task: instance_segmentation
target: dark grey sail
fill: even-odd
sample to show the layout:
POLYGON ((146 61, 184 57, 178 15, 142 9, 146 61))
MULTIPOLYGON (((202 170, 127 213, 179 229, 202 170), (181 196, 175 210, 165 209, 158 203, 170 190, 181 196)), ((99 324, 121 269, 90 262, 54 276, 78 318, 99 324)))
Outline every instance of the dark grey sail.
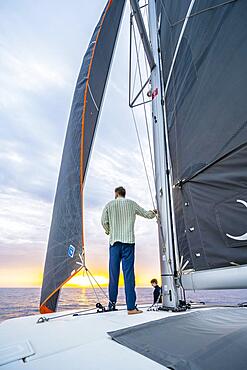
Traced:
POLYGON ((200 270, 247 264, 247 112, 247 2, 243 0, 222 1, 218 0, 202 1, 158 0, 157 5, 160 12, 160 30, 163 79, 166 93, 165 100, 174 183, 173 191, 177 233, 180 255, 189 262, 187 268, 200 270), (191 4, 194 4, 187 20, 186 14, 191 4), (175 49, 179 45, 177 55, 175 49))
POLYGON ((56 310, 60 288, 83 267, 84 262, 83 211, 83 187, 101 106, 114 50, 124 7, 125 0, 109 0, 95 29, 84 58, 75 89, 64 147, 54 206, 46 258, 40 304, 40 313, 52 312, 56 310))

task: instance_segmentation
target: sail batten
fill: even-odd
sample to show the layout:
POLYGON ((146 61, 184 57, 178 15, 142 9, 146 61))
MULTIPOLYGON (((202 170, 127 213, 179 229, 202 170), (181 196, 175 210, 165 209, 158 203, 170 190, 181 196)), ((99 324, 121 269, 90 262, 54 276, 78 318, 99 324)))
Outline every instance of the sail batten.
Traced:
POLYGON ((56 311, 60 289, 67 282, 84 267, 84 241, 83 218, 83 189, 93 143, 108 76, 122 16, 125 3, 125 0, 109 0, 95 29, 83 60, 76 86, 71 108, 57 187, 50 230, 43 280, 40 304, 40 311, 44 313, 56 311))

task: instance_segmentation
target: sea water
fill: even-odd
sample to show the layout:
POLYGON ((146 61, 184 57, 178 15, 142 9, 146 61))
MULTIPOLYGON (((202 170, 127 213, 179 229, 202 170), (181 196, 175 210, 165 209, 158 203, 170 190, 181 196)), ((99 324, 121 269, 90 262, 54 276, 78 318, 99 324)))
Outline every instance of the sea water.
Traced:
MULTIPOLYGON (((38 309, 40 296, 40 288, 0 288, 0 321, 1 321, 11 318, 37 314, 39 313, 38 309)), ((65 288, 62 289, 59 301, 58 311, 69 310, 73 309, 80 310, 86 309, 94 307, 97 302, 101 302, 103 305, 107 305, 107 299, 105 295, 108 289, 104 288, 102 292, 99 288, 94 290, 91 288, 65 288)), ((247 290, 223 290, 219 291, 207 291, 187 292, 187 301, 203 301, 212 304, 237 304, 247 301, 247 290)), ((137 288, 137 300, 138 304, 152 305, 152 288, 137 288)), ((124 288, 120 288, 118 303, 125 304, 124 288)))

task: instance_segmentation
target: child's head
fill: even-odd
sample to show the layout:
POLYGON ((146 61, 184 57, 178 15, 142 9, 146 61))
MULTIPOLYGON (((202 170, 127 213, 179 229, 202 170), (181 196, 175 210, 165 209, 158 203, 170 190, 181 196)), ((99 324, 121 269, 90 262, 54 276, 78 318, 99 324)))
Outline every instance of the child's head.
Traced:
POLYGON ((150 281, 150 282, 153 287, 157 286, 158 284, 157 278, 156 280, 155 278, 150 281))

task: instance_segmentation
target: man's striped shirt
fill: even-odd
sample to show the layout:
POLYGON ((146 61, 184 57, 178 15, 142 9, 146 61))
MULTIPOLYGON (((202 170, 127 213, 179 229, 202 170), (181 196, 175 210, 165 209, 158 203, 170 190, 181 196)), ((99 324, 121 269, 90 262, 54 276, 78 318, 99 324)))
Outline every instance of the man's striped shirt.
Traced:
POLYGON ((111 246, 118 241, 124 243, 135 243, 134 227, 136 216, 137 215, 141 216, 145 218, 151 219, 155 217, 155 213, 152 211, 147 211, 141 207, 135 202, 129 199, 118 197, 118 198, 109 202, 105 207, 103 211, 101 221, 102 225, 105 230, 106 234, 109 235, 109 241, 111 246))

